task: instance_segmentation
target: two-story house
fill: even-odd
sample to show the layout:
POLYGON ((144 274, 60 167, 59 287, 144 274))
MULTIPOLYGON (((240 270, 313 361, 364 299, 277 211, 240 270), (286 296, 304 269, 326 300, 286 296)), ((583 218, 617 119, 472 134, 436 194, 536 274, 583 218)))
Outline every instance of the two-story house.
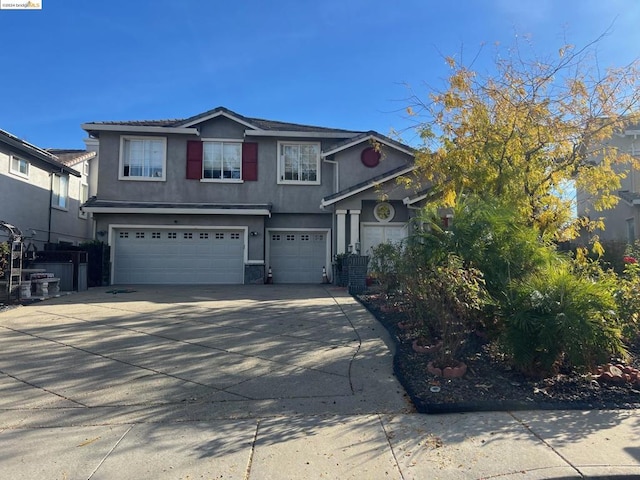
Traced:
MULTIPOLYGON (((44 150, 3 130, 0 130, 0 219, 17 227, 21 230, 27 242, 40 251, 49 243, 63 243, 75 245, 92 238, 92 225, 85 212, 80 209, 80 205, 87 199, 89 161, 95 156, 94 152, 72 150, 44 150)), ((0 241, 6 241, 5 233, 0 230, 0 241)))
MULTIPOLYGON (((577 190, 577 212, 579 216, 589 216, 593 218, 604 218, 605 229, 596 231, 600 240, 632 243, 639 238, 640 230, 640 172, 629 164, 620 164, 613 167, 620 173, 624 173, 618 193, 620 200, 614 208, 602 211, 596 211, 593 207, 593 199, 581 190, 577 190)), ((607 146, 614 148, 622 154, 628 154, 636 158, 640 158, 640 126, 630 126, 625 130, 614 134, 607 142, 607 146)))
POLYGON ((111 247, 111 278, 113 284, 134 284, 263 283, 271 269, 273 283, 320 283, 323 278, 323 268, 330 274, 333 255, 349 252, 367 252, 374 244, 406 237, 412 202, 409 192, 395 181, 413 170, 414 153, 411 148, 377 133, 320 127, 245 117, 222 106, 186 119, 149 121, 97 122, 82 124, 93 142, 99 142, 97 192, 82 208, 94 216, 97 238, 107 241, 111 247))

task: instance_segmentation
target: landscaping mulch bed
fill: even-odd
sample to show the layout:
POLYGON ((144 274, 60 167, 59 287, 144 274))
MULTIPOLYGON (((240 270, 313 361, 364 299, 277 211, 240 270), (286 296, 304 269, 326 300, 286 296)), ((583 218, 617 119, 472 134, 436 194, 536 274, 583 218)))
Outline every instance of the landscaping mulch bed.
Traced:
MULTIPOLYGON (((623 409, 640 408, 640 388, 632 384, 614 385, 596 380, 592 376, 566 372, 540 380, 528 378, 514 370, 487 340, 473 333, 466 344, 462 360, 468 365, 467 373, 461 378, 447 379, 427 373, 427 363, 433 358, 427 353, 416 353, 412 347, 412 342, 419 334, 418 329, 401 329, 398 324, 407 320, 398 303, 382 294, 366 293, 357 296, 358 300, 375 316, 388 331, 396 344, 394 363, 395 374, 403 385, 418 411, 422 413, 439 413, 473 411, 564 409, 623 409)), ((640 369, 640 342, 630 346, 631 359, 626 364, 640 369)))

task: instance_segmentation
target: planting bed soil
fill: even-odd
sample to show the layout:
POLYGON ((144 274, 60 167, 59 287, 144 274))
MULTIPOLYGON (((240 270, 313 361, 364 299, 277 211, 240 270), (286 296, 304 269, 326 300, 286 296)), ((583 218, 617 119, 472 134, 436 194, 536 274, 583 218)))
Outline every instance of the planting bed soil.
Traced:
MULTIPOLYGON (((490 342, 475 333, 470 335, 460 359, 467 365, 467 372, 460 378, 445 378, 436 376, 428 372, 427 365, 434 358, 431 352, 417 353, 412 345, 420 333, 418 329, 408 327, 409 322, 395 300, 374 292, 358 295, 358 299, 388 331, 396 344, 394 371, 420 413, 434 413, 474 411, 540 409, 619 409, 640 408, 640 386, 633 382, 610 383, 594 373, 586 375, 568 371, 562 371, 550 378, 534 379, 525 376, 514 370, 507 361, 490 342)), ((624 365, 634 369, 640 368, 640 341, 629 347, 630 358, 624 365)))

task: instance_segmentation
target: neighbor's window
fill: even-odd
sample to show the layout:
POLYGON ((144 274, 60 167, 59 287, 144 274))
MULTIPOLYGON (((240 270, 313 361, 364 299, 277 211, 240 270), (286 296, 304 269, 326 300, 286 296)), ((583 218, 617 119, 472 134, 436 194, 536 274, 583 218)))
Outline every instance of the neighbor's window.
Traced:
POLYGON ((13 173, 24 177, 28 177, 29 173, 29 163, 28 161, 14 155, 11 156, 10 171, 13 173))
POLYGON ((63 209, 68 209, 68 192, 69 180, 67 176, 57 175, 59 174, 53 174, 53 183, 52 202, 52 206, 63 209))
POLYGON ((307 184, 320 184, 320 143, 298 142, 294 143, 284 142, 278 142, 278 183, 307 184))
POLYGON ((203 179, 232 180, 241 180, 242 150, 242 144, 237 142, 215 141, 205 141, 203 144, 203 179))
POLYGON ((165 180, 166 150, 166 139, 158 137, 121 137, 121 144, 120 167, 120 179, 143 180, 161 181, 165 180))

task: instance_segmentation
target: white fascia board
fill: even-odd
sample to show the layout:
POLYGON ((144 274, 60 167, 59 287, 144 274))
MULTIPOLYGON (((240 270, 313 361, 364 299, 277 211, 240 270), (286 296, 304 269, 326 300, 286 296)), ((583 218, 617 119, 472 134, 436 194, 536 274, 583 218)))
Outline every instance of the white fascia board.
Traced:
POLYGON ((198 130, 194 128, 178 127, 143 126, 108 124, 82 124, 80 127, 87 131, 111 131, 129 133, 163 133, 180 134, 199 135, 198 130))
POLYGON ((158 214, 203 215, 259 215, 270 216, 270 211, 267 209, 206 209, 184 208, 153 208, 137 207, 133 208, 123 207, 92 207, 82 207, 84 212, 93 213, 102 213, 119 214, 123 213, 132 214, 158 214))
POLYGON ((413 157, 414 153, 406 149, 402 148, 397 145, 391 143, 374 135, 367 135, 369 136, 348 143, 339 147, 322 153, 321 156, 324 158, 342 151, 364 142, 367 142, 373 140, 377 142, 404 153, 413 157))
POLYGON ((294 131, 272 130, 245 130, 245 136, 279 137, 302 138, 341 138, 350 137, 349 133, 327 132, 308 132, 294 131))
POLYGON ((427 194, 423 194, 415 197, 405 197, 403 200, 403 204, 407 205, 411 205, 420 201, 424 199, 428 196, 427 194))
POLYGON ((377 181, 368 184, 355 190, 346 193, 338 197, 332 199, 328 201, 322 201, 320 207, 323 208, 360 193, 369 189, 373 187, 387 182, 393 179, 410 172, 416 168, 415 166, 411 166, 401 171, 383 178, 377 181))
POLYGON ((182 125, 184 127, 190 127, 217 117, 223 116, 252 129, 256 129, 256 126, 246 121, 228 113, 227 112, 219 111, 204 117, 202 117, 182 125))

